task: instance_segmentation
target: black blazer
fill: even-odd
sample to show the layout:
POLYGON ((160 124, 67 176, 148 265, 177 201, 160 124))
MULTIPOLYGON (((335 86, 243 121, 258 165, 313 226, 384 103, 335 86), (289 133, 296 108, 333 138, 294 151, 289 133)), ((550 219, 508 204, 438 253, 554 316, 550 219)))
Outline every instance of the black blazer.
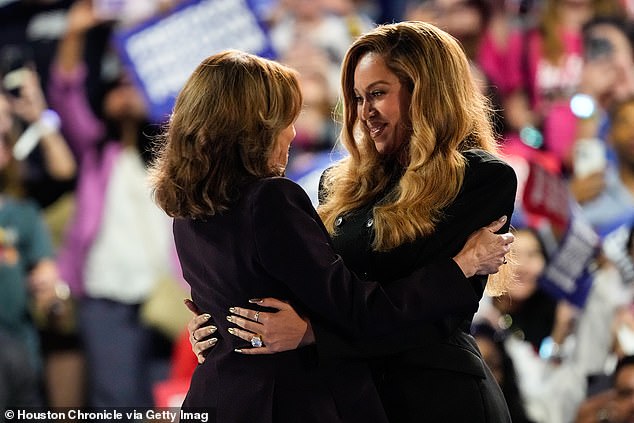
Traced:
MULTIPOLYGON (((371 358, 376 382, 391 422, 430 421, 508 422, 508 413, 500 391, 483 361, 474 340, 468 333, 473 314, 483 293, 487 277, 477 276, 472 278, 473 296, 469 312, 454 310, 436 321, 431 320, 400 330, 394 330, 389 336, 374 336, 362 342, 352 340, 329 328, 313 324, 321 358, 336 361, 355 361, 361 358, 371 358)), ((517 184, 516 176, 512 168, 502 161, 481 150, 471 150, 464 153, 468 163, 462 188, 456 199, 445 211, 443 221, 438 224, 435 233, 385 253, 373 252, 370 247, 372 239, 372 210, 375 203, 340 218, 337 233, 333 240, 336 252, 340 253, 349 267, 362 277, 380 281, 387 287, 394 281, 418 267, 444 260, 458 253, 470 234, 504 215, 509 219, 500 232, 508 231, 513 210, 517 184)))
POLYGON ((235 348, 250 347, 244 340, 225 334, 232 325, 225 318, 230 306, 253 307, 247 299, 269 296, 288 300, 299 310, 327 327, 337 328, 342 336, 355 339, 372 334, 384 334, 415 321, 438 318, 451 310, 458 310, 468 315, 476 310, 478 296, 453 260, 441 260, 415 270, 405 278, 384 286, 374 282, 362 281, 348 270, 333 249, 328 235, 304 190, 286 178, 268 178, 246 185, 238 202, 226 213, 199 220, 175 219, 173 229, 184 277, 191 286, 191 297, 203 312, 210 313, 219 329, 217 335, 221 339, 195 371, 183 408, 201 407, 211 411, 217 422, 237 423, 242 422, 386 422, 385 417, 366 362, 334 363, 317 368, 315 348, 309 347, 273 355, 247 356, 234 352, 235 348), (332 385, 350 388, 333 393, 332 385))

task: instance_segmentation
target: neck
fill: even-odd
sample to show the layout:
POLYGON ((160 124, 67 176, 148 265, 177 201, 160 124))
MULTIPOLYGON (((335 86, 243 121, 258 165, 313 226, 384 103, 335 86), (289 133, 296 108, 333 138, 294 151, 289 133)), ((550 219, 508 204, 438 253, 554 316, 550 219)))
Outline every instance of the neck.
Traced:
POLYGON ((121 141, 124 147, 136 147, 139 129, 137 123, 132 121, 123 121, 120 126, 121 130, 121 141))

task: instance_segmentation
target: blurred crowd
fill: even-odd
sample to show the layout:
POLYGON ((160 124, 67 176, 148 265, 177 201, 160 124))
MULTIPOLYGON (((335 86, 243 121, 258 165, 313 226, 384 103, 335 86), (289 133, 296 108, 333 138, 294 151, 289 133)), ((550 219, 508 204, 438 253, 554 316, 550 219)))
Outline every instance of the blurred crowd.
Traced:
MULTIPOLYGON (((471 329, 509 404, 514 423, 634 422, 634 67, 634 2, 625 0, 253 0, 270 37, 278 60, 299 70, 305 103, 297 125, 286 176, 299 182, 316 203, 319 174, 343 153, 338 144, 339 67, 347 48, 355 37, 377 24, 405 20, 424 20, 437 25, 459 39, 487 96, 504 158, 515 168, 520 183, 512 225, 516 237, 511 264, 517 277, 508 295, 484 299, 471 329)), ((170 379, 187 376, 196 362, 184 333, 187 313, 169 330, 147 317, 145 305, 165 282, 188 296, 174 252, 169 219, 152 203, 145 179, 145 166, 151 159, 151 145, 162 124, 149 119, 145 99, 112 45, 113 33, 169 13, 181 0, 132 0, 124 15, 107 15, 103 1, 92 0, 0 0, 0 261, 0 409, 8 406, 99 407, 174 405, 159 401, 157 386, 170 379)))

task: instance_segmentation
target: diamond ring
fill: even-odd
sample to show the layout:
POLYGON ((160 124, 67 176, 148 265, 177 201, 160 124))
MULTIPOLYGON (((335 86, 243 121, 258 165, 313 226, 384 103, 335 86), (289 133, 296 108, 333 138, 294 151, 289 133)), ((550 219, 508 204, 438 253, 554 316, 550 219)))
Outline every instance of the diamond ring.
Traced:
POLYGON ((264 345, 263 342, 261 335, 257 334, 255 334, 251 339, 251 345, 256 348, 262 347, 264 345))
POLYGON ((260 311, 256 311, 254 316, 254 320, 255 322, 259 322, 259 319, 260 311))

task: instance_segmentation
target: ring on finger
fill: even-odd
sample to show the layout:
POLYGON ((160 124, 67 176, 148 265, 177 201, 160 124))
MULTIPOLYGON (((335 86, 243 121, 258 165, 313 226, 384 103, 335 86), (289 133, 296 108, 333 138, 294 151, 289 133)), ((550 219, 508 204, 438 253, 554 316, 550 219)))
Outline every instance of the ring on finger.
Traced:
POLYGON ((254 320, 255 322, 259 322, 259 319, 260 311, 256 311, 254 316, 254 320))
POLYGON ((257 334, 253 335, 250 341, 252 346, 256 348, 262 347, 264 345, 263 342, 262 337, 260 334, 257 334))

